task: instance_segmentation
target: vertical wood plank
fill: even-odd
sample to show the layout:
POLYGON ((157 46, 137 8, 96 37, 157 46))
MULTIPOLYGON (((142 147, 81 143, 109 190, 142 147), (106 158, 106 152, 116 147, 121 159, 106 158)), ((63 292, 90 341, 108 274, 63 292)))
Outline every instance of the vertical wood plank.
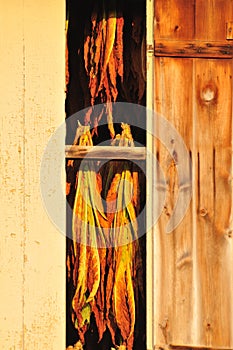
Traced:
MULTIPOLYGON (((178 192, 178 176, 174 162, 172 158, 159 142, 156 147, 158 151, 158 159, 165 175, 167 187, 166 200, 161 218, 159 222, 160 260, 161 261, 154 265, 160 267, 160 290, 158 304, 158 318, 155 322, 157 334, 158 343, 163 343, 170 344, 176 342, 183 344, 189 344, 191 341, 192 333, 190 319, 192 319, 193 286, 192 281, 192 211, 191 206, 184 219, 177 229, 170 234, 165 233, 166 226, 174 208, 178 192)), ((192 121, 192 77, 193 65, 192 60, 184 59, 156 58, 155 63, 155 110, 168 120, 176 129, 180 134, 186 144, 188 150, 192 150, 192 134, 193 130, 192 121)), ((191 174, 187 174, 187 178, 191 177, 191 174)), ((180 155, 177 155, 178 160, 180 155)))
POLYGON ((193 211, 190 209, 180 226, 169 237, 165 233, 165 229, 173 208, 177 191, 177 174, 171 158, 161 145, 157 145, 158 152, 158 159, 166 175, 167 187, 167 197, 163 214, 159 223, 159 229, 160 255, 158 264, 160 280, 160 290, 157 304, 159 309, 155 325, 157 336, 158 344, 164 343, 181 346, 203 346, 232 348, 232 283, 233 267, 231 263, 232 245, 232 177, 231 173, 232 155, 232 60, 222 60, 155 58, 155 102, 156 110, 168 119, 180 133, 192 155, 193 160, 194 190, 193 211))
POLYGON ((195 24, 194 20, 195 8, 195 3, 191 1, 183 0, 165 0, 161 1, 155 1, 155 20, 156 18, 155 34, 157 39, 176 39, 190 40, 194 38, 194 32, 195 24))
POLYGON ((195 60, 196 72, 196 140, 198 152, 198 170, 197 207, 198 214, 197 227, 197 244, 199 271, 201 280, 201 342, 207 346, 220 347, 231 347, 232 331, 230 311, 232 307, 232 289, 229 285, 232 273, 232 266, 229 266, 229 258, 232 247, 229 237, 231 208, 232 202, 231 177, 231 163, 232 103, 232 65, 231 60, 195 60))
POLYGON ((196 39, 213 41, 220 40, 226 40, 227 35, 226 22, 232 21, 233 13, 233 0, 222 1, 224 0, 196 0, 196 10, 195 19, 196 19, 195 23, 196 39))
MULTIPOLYGON (((25 178, 26 190, 25 197, 26 213, 25 266, 25 293, 24 297, 25 349, 65 349, 65 238, 56 228, 48 217, 42 202, 40 192, 40 165, 44 149, 55 130, 65 119, 64 113, 65 47, 65 1, 44 0, 37 2, 25 0, 25 117, 25 178)), ((64 203, 53 203, 61 208, 60 215, 64 217, 65 224, 65 196, 64 203)), ((63 151, 65 140, 61 138, 57 145, 63 151)), ((55 178, 61 174, 54 173, 55 178)))
POLYGON ((0 276, 0 307, 1 311, 0 316, 0 345, 1 349, 21 349, 23 345, 23 280, 24 250, 23 246, 24 234, 24 183, 23 179, 24 169, 24 96, 23 55, 23 2, 20 0, 12 2, 0 2, 0 20, 1 24, 0 39, 0 73, 1 77, 0 82, 1 103, 0 110, 0 147, 1 151, 0 162, 1 211, 0 218, 1 235, 0 236, 0 257, 1 261, 0 276))
POLYGON ((225 1, 221 0, 197 0, 193 1, 179 0, 166 0, 164 1, 155 1, 155 20, 156 18, 155 34, 157 39, 191 40, 195 39, 199 40, 216 41, 225 41, 227 38, 227 22, 232 22, 233 4, 232 0, 225 1))

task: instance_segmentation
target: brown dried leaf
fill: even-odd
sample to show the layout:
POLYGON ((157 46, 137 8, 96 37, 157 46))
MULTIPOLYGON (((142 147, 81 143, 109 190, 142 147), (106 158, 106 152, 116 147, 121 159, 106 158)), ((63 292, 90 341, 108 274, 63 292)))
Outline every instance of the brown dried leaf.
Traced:
POLYGON ((117 252, 117 259, 116 274, 113 292, 113 306, 117 324, 120 330, 124 345, 127 344, 127 349, 132 350, 135 321, 135 305, 133 285, 131 272, 132 254, 132 250, 129 243, 129 245, 118 247, 117 252))

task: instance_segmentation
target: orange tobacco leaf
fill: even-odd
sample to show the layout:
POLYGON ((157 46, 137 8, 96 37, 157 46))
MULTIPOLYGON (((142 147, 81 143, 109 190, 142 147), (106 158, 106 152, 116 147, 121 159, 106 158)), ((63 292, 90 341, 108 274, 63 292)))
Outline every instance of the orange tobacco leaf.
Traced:
POLYGON ((105 283, 106 263, 106 255, 107 251, 106 248, 101 248, 99 249, 98 249, 100 260, 100 268, 101 270, 100 275, 101 273, 100 284, 97 293, 95 297, 95 302, 93 305, 92 310, 95 316, 96 323, 99 335, 99 340, 100 342, 106 329, 105 308, 105 283))
POLYGON ((96 75, 98 74, 99 66, 101 55, 101 44, 103 40, 103 28, 105 24, 105 22, 103 18, 102 20, 98 22, 97 29, 97 35, 95 43, 95 53, 93 61, 94 69, 94 74, 96 75))
POLYGON ((69 82, 69 59, 68 42, 68 23, 69 23, 67 19, 66 24, 66 30, 65 28, 66 36, 66 42, 65 55, 65 59, 66 75, 66 87, 68 86, 69 82))
POLYGON ((68 196, 70 194, 71 184, 72 183, 66 182, 66 196, 68 196))
POLYGON ((115 345, 115 336, 117 328, 117 326, 114 314, 112 309, 113 289, 115 278, 115 253, 114 248, 109 248, 107 251, 107 262, 108 270, 106 288, 106 320, 108 328, 110 332, 113 344, 115 345))
POLYGON ((134 171, 132 174, 133 180, 133 199, 132 199, 134 207, 135 207, 137 215, 139 212, 139 187, 138 172, 134 171))
POLYGON ((123 62, 123 35, 124 19, 122 16, 118 16, 120 17, 117 17, 116 32, 115 51, 114 49, 115 55, 115 56, 117 72, 122 79, 123 79, 123 69, 124 71, 123 62))
POLYGON ((105 77, 107 73, 107 65, 108 65, 111 53, 112 52, 115 39, 116 23, 116 17, 112 16, 114 17, 110 17, 107 19, 106 30, 106 35, 104 51, 104 59, 101 71, 101 76, 100 80, 99 91, 102 89, 105 77))
POLYGON ((117 80, 116 82, 117 76, 117 72, 115 63, 114 54, 112 50, 110 57, 108 67, 109 76, 110 80, 110 89, 113 100, 115 102, 117 98, 118 92, 116 84, 117 84, 117 80))
POLYGON ((88 75, 89 73, 89 58, 90 42, 91 40, 90 35, 88 35, 85 40, 84 45, 84 59, 85 69, 87 73, 88 75))
POLYGON ((113 124, 112 106, 112 102, 111 101, 107 101, 106 106, 107 119, 108 127, 110 134, 111 138, 113 139, 115 135, 115 132, 113 124))
POLYGON ((131 271, 132 254, 131 243, 117 248, 117 253, 116 274, 113 292, 113 301, 114 311, 116 319, 117 324, 119 328, 123 339, 123 344, 127 345, 127 350, 132 350, 133 346, 133 341, 135 321, 135 304, 133 286, 131 271))
POLYGON ((115 214, 116 210, 116 201, 118 193, 118 190, 121 178, 121 174, 117 173, 116 173, 112 181, 106 198, 107 208, 107 216, 109 224, 110 225, 111 225, 114 219, 115 214))
POLYGON ((89 247, 89 251, 88 268, 88 277, 89 275, 88 282, 89 295, 86 303, 91 302, 93 301, 99 287, 100 281, 100 261, 98 252, 97 248, 93 247, 89 247))
MULTIPOLYGON (((95 102, 95 98, 98 91, 98 81, 97 77, 93 72, 93 74, 91 73, 90 75, 89 88, 91 96, 91 105, 93 106, 95 102)), ((92 69, 93 70, 94 70, 93 66, 92 69)))

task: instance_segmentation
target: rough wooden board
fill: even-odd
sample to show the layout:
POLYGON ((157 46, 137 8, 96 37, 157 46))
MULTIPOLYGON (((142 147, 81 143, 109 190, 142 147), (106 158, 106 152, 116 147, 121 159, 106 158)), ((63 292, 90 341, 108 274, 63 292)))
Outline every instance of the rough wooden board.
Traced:
POLYGON ((196 17, 195 26, 195 38, 203 40, 218 40, 225 41, 227 38, 226 27, 226 23, 232 20, 233 12, 233 1, 231 0, 224 1, 220 0, 195 0, 195 19, 196 17))
MULTIPOLYGON (((192 56, 190 43, 217 41, 221 42, 220 47, 226 51, 230 42, 226 40, 226 23, 232 21, 233 7, 233 1, 210 0, 206 1, 200 0, 187 2, 185 6, 182 0, 156 1, 155 18, 155 54, 163 57, 163 52, 158 52, 160 43, 167 58, 158 58, 154 61, 159 62, 155 70, 155 86, 156 90, 155 103, 159 111, 170 110, 181 108, 181 124, 186 118, 194 120, 192 131, 185 140, 190 140, 188 147, 192 152, 193 168, 192 172, 193 176, 192 239, 192 252, 191 256, 192 266, 192 303, 190 307, 190 320, 183 318, 183 303, 177 304, 181 290, 177 294, 180 276, 175 267, 175 258, 173 250, 177 251, 182 242, 177 235, 168 244, 169 253, 165 252, 166 245, 161 245, 161 253, 157 266, 162 268, 161 279, 165 288, 169 287, 174 293, 165 291, 155 315, 159 315, 160 307, 171 315, 162 324, 168 342, 185 346, 192 346, 220 348, 233 348, 233 319, 232 312, 233 274, 232 213, 232 70, 232 59, 219 59, 215 52, 209 53, 206 59, 193 58, 188 61, 192 63, 193 71, 189 83, 192 87, 190 92, 187 80, 187 73, 190 69, 186 58, 180 59, 174 57, 179 55, 176 49, 189 49, 188 53, 180 52, 180 56, 202 57, 203 51, 192 56), (179 63, 183 62, 184 72, 179 85, 180 97, 176 97, 177 82, 177 68, 174 70, 165 68, 179 63), (183 100, 184 85, 189 93, 188 100, 183 100), (190 330, 189 335, 184 336, 186 329, 190 330), (168 262, 174 266, 163 267, 168 262), (170 323, 177 320, 178 326, 170 323), (187 24, 187 19, 191 25, 191 29, 187 24), (190 101, 194 106, 190 109, 190 101), (188 45, 184 48, 184 41, 188 45), (185 330, 183 334, 181 329, 185 330)), ((166 225, 162 218, 160 228, 161 232, 166 225)), ((174 119, 173 123, 179 131, 180 124, 174 119)), ((164 150, 161 156, 159 152, 159 157, 166 160, 164 150)), ((163 340, 157 336, 158 342, 163 340)))
POLYGON ((157 143, 158 159, 164 171, 168 186, 165 209, 159 222, 160 234, 160 254, 154 264, 155 268, 160 268, 159 275, 161 279, 159 296, 155 318, 155 331, 157 335, 157 343, 178 344, 185 346, 204 346, 216 348, 232 348, 232 285, 233 268, 231 255, 232 251, 232 217, 231 163, 232 159, 232 60, 215 60, 164 58, 155 58, 155 102, 156 110, 168 119, 180 133, 192 155, 193 167, 193 198, 192 207, 181 224, 170 236, 166 236, 165 229, 173 207, 177 193, 177 174, 171 158, 161 145, 157 143))
POLYGON ((226 39, 230 41, 231 40, 233 40, 233 21, 228 21, 226 24, 226 39))
POLYGON ((156 6, 155 7, 155 33, 156 39, 187 40, 200 39, 198 40, 226 41, 227 38, 226 23, 232 21, 233 5, 232 0, 223 1, 221 0, 196 0, 192 1, 182 0, 165 0, 161 1, 155 1, 156 6))
POLYGON ((161 39, 170 38, 168 39, 191 40, 194 38, 195 32, 194 11, 195 7, 192 1, 182 0, 164 0, 162 1, 155 1, 155 33, 156 39, 160 38, 161 39))
POLYGON ((197 246, 200 284, 201 316, 200 328, 202 344, 215 347, 232 347, 232 327, 230 310, 232 310, 232 288, 229 284, 233 270, 229 263, 229 256, 232 251, 232 243, 228 236, 232 206, 231 176, 231 156, 232 108, 232 65, 231 60, 196 60, 196 139, 198 154, 198 179, 199 187, 196 192, 198 217, 197 224, 197 246), (207 95, 213 98, 206 100, 207 95), (205 94, 208 88, 209 93, 205 94))
MULTIPOLYGON (((191 341, 191 337, 190 326, 184 327, 184 324, 188 324, 193 313, 191 306, 193 301, 192 294, 192 212, 191 207, 188 211, 184 220, 175 231, 169 234, 165 234, 165 228, 172 213, 177 196, 178 188, 178 183, 177 172, 173 161, 171 157, 162 145, 159 142, 156 147, 158 151, 158 160, 164 172, 168 188, 164 210, 159 222, 160 232, 159 236, 160 244, 160 257, 161 261, 155 263, 154 268, 161 267, 159 274, 161 278, 160 283, 160 290, 159 297, 157 301, 158 319, 155 320, 155 329, 157 333, 157 341, 160 342, 170 343, 176 339, 182 342, 187 343, 191 341)), ((171 122, 176 128, 186 143, 189 150, 192 146, 192 60, 187 60, 163 58, 159 58, 155 60, 155 109, 171 122)))
POLYGON ((155 47, 155 56, 180 57, 195 57, 200 58, 198 57, 209 58, 233 58, 233 46, 231 42, 219 41, 220 42, 215 41, 211 41, 189 40, 184 41, 184 40, 180 41, 174 40, 156 40, 155 47))
POLYGON ((66 145, 65 150, 66 158, 76 158, 97 159, 123 159, 134 160, 132 159, 139 160, 145 160, 146 156, 146 151, 145 147, 134 147, 112 146, 82 146, 66 145))

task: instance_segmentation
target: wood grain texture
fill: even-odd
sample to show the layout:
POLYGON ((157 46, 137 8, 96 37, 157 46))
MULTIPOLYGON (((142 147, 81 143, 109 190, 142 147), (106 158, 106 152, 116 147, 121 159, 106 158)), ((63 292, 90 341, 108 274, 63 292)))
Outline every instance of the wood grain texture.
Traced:
POLYGON ((226 39, 230 41, 231 40, 233 40, 233 21, 228 21, 226 24, 226 39))
POLYGON ((66 158, 82 158, 86 157, 86 159, 113 159, 144 160, 146 159, 146 151, 145 147, 135 147, 113 146, 84 146, 66 145, 65 150, 66 158))
POLYGON ((24 258, 24 249, 23 245, 24 237, 24 176, 24 115, 23 111, 24 105, 24 101, 23 90, 24 86, 23 71, 23 26, 22 19, 17 15, 22 12, 23 2, 15 0, 13 5, 8 2, 1 2, 0 7, 0 19, 2 28, 0 32, 0 72, 1 76, 0 83, 1 100, 0 115, 0 147, 1 151, 0 162, 1 211, 0 218, 1 231, 0 240, 0 257, 1 261, 0 276, 0 345, 1 349, 21 349, 23 345, 23 311, 22 307, 23 299, 23 288, 24 276, 23 272, 24 258))
MULTIPOLYGON (((1 78, 0 82, 1 94, 1 120, 0 137, 1 155, 0 159, 1 207, 0 221, 1 225, 0 246, 1 270, 1 286, 0 345, 1 349, 65 349, 65 239, 49 220, 41 201, 40 192, 40 164, 42 155, 49 138, 57 126, 64 121, 64 77, 65 72, 64 51, 65 3, 61 1, 41 1, 33 3, 29 1, 14 0, 10 2, 1 2, 0 7, 1 26, 0 41, 1 54, 0 59, 1 78)), ((64 141, 61 139, 61 145, 64 150, 64 141)), ((65 216, 65 207, 61 214, 65 216)))
POLYGON ((226 24, 228 21, 232 21, 233 13, 233 0, 222 1, 224 0, 195 0, 195 35, 196 39, 207 40, 219 40, 224 41, 227 39, 226 24))
POLYGON ((232 348, 233 344, 232 303, 232 282, 233 268, 231 255, 233 251, 232 240, 232 170, 232 60, 166 58, 155 58, 155 108, 174 125, 184 140, 192 157, 193 167, 192 171, 193 179, 193 199, 190 209, 179 227, 168 236, 165 232, 165 228, 173 210, 178 190, 178 181, 176 168, 173 160, 163 146, 157 143, 158 160, 164 172, 167 186, 166 199, 163 213, 159 222, 159 234, 160 253, 159 260, 154 267, 160 269, 157 274, 161 279, 155 322, 155 331, 157 335, 157 344, 163 343, 172 345, 220 348, 232 348))
MULTIPOLYGON (((191 340, 191 336, 189 324, 193 314, 192 305, 192 271, 193 267, 192 254, 192 212, 190 208, 182 223, 175 231, 170 234, 165 234, 164 230, 171 216, 177 198, 178 190, 178 179, 176 167, 173 159, 166 149, 159 142, 156 146, 158 154, 159 163, 162 168, 165 175, 166 183, 166 199, 163 212, 158 225, 160 229, 159 240, 161 261, 155 263, 154 269, 160 266, 159 274, 161 278, 160 283, 160 291, 157 302, 158 318, 155 322, 158 343, 163 343, 170 344, 177 340, 182 343, 189 343, 191 340)), ((172 123, 185 141, 188 149, 192 148, 192 134, 193 130, 192 119, 192 61, 188 60, 164 58, 156 58, 155 63, 155 110, 172 123)), ((180 155, 174 144, 174 151, 177 152, 177 159, 180 155)), ((192 174, 186 174, 188 178, 192 174)))
POLYGON ((166 0, 162 1, 155 1, 155 34, 156 38, 165 39, 170 39, 177 40, 175 39, 184 40, 193 40, 195 33, 195 24, 194 20, 195 2, 191 1, 183 0, 166 0))
POLYGON ((233 58, 233 45, 229 42, 219 42, 209 41, 209 42, 197 40, 195 41, 187 41, 179 40, 181 41, 173 40, 157 40, 155 44, 155 56, 176 57, 194 57, 201 58, 199 57, 208 58, 233 58))
POLYGON ((181 0, 166 0, 162 1, 156 1, 155 12, 155 39, 184 40, 189 40, 218 41, 226 42, 227 36, 227 30, 226 23, 232 21, 233 11, 233 1, 231 0, 223 1, 225 0, 195 0, 191 1, 181 0))
MULTIPOLYGON (((42 0, 37 2, 24 0, 25 10, 24 16, 25 36, 25 159, 25 204, 26 208, 25 217, 25 260, 24 325, 24 349, 65 349, 65 236, 61 234, 50 220, 41 199, 40 188, 40 166, 43 153, 49 139, 60 124, 64 122, 65 116, 64 110, 65 64, 65 1, 42 0)), ((59 228, 65 232, 65 196, 64 202, 54 203, 54 207, 60 208, 60 215, 63 216, 64 226, 59 228)), ((65 136, 57 141, 57 148, 64 150, 65 136)), ((59 172, 54 172, 54 177, 60 176, 59 172)), ((50 154, 52 164, 54 155, 50 154)), ((49 169, 43 170, 49 174, 49 169)))
POLYGON ((200 326, 202 343, 208 346, 221 347, 231 347, 232 329, 230 309, 232 305, 232 288, 229 284, 233 270, 228 260, 232 250, 232 244, 228 235, 230 228, 230 218, 232 207, 231 171, 232 161, 231 139, 232 127, 232 60, 196 60, 195 65, 196 114, 195 118, 197 155, 198 159, 198 181, 199 187, 196 191, 197 201, 197 246, 200 280, 201 320, 200 326))
POLYGON ((167 196, 166 209, 160 221, 160 254, 155 268, 160 269, 157 274, 161 277, 161 290, 156 312, 155 332, 157 332, 157 345, 163 342, 172 346, 219 348, 233 348, 233 270, 232 257, 233 253, 232 232, 232 100, 233 96, 232 85, 232 44, 227 38, 227 23, 232 21, 233 9, 233 1, 210 0, 206 1, 198 0, 187 2, 187 17, 192 25, 191 30, 187 25, 185 7, 182 1, 157 1, 155 16, 157 20, 155 24, 155 63, 155 110, 161 112, 176 128, 184 139, 192 157, 192 167, 193 189, 192 207, 182 223, 170 238, 165 236, 166 223, 165 214, 169 214, 172 208, 177 188, 176 169, 171 166, 168 172, 169 158, 158 144, 158 157, 167 179, 167 196), (177 261, 177 253, 184 246, 188 247, 188 261, 184 268, 177 261), (176 29, 182 34, 182 28, 186 28, 187 32, 179 37, 175 32, 173 19, 179 19, 176 29), (185 240, 181 239, 184 234, 185 240), (180 265, 182 274, 179 270, 180 265))

